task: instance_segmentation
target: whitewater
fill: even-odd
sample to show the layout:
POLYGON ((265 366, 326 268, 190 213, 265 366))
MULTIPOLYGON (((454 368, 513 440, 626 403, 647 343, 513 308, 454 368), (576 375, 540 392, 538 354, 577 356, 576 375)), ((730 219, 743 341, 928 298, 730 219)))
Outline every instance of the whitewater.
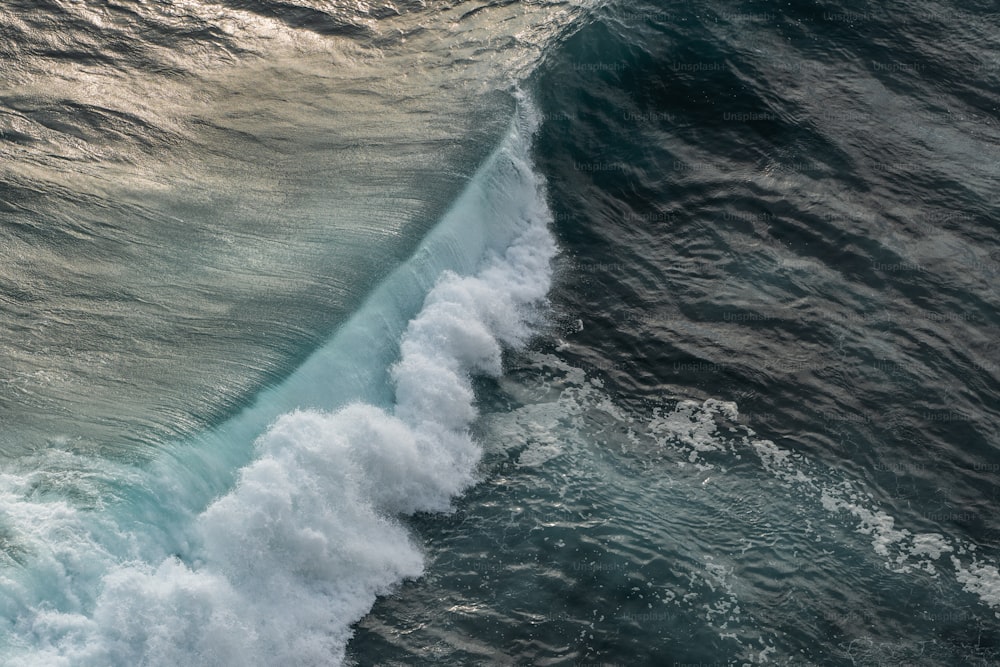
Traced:
POLYGON ((523 347, 544 317, 555 248, 542 178, 531 167, 531 140, 539 122, 529 100, 519 95, 518 110, 505 137, 411 258, 387 278, 335 335, 282 384, 261 393, 254 404, 222 425, 168 451, 147 466, 73 461, 75 496, 35 492, 31 471, 7 471, 0 479, 0 510, 9 522, 8 553, 16 553, 16 567, 4 569, 0 585, 4 627, 3 650, 9 665, 325 665, 342 663, 352 624, 368 612, 376 598, 423 571, 422 546, 409 534, 404 517, 420 512, 448 512, 453 498, 475 483, 481 450, 468 431, 477 415, 473 377, 502 375, 504 350, 523 347), (81 502, 80 489, 92 490, 90 502, 81 502))

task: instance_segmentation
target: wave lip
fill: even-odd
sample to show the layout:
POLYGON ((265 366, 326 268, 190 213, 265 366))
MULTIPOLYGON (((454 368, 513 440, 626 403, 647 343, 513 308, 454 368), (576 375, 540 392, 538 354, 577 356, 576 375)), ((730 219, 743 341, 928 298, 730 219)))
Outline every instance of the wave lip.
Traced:
POLYGON ((190 559, 166 558, 158 564, 132 563, 111 567, 104 575, 92 614, 35 609, 19 625, 37 641, 13 665, 326 665, 343 662, 352 624, 366 614, 376 599, 404 579, 422 574, 423 555, 398 517, 420 511, 447 511, 454 496, 473 484, 481 451, 468 432, 477 413, 471 379, 474 374, 500 375, 502 346, 521 346, 530 335, 536 307, 543 301, 550 285, 550 262, 556 251, 542 182, 529 163, 530 138, 537 124, 529 102, 522 99, 517 120, 507 138, 476 178, 481 196, 461 199, 447 216, 466 216, 468 227, 481 228, 491 240, 471 276, 444 270, 401 336, 399 360, 390 369, 396 401, 389 409, 356 402, 331 412, 315 409, 294 410, 279 417, 256 442, 256 459, 240 471, 236 486, 196 517, 190 559))

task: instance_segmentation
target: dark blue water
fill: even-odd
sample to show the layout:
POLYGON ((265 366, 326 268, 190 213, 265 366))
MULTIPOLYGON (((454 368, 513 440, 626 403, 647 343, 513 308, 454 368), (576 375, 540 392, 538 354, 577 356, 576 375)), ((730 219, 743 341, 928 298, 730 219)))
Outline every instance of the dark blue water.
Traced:
POLYGON ((797 2, 784 4, 610 3, 592 12, 532 79, 545 121, 535 149, 547 180, 562 254, 552 299, 557 322, 534 356, 510 359, 512 386, 483 387, 498 414, 485 427, 499 449, 486 463, 487 482, 462 500, 452 521, 420 524, 435 560, 426 577, 383 602, 361 624, 353 655, 406 664, 435 649, 454 664, 752 664, 891 665, 998 664, 998 408, 998 82, 994 7, 896 3, 882 7, 797 2), (739 412, 727 415, 702 401, 733 401, 739 412))
POLYGON ((13 4, 0 10, 9 80, 3 83, 0 203, 3 382, 3 515, 5 650, 14 665, 166 664, 729 665, 1000 665, 1000 287, 1000 14, 991 3, 671 3, 390 5, 347 9, 304 0, 134 7, 128 3, 13 4), (536 299, 549 281, 525 246, 546 257, 547 238, 516 235, 547 221, 558 247, 547 302, 536 299), (446 316, 422 302, 438 280, 460 297, 446 316), (454 359, 471 384, 436 375, 454 359), (394 367, 406 350, 435 362, 394 367))

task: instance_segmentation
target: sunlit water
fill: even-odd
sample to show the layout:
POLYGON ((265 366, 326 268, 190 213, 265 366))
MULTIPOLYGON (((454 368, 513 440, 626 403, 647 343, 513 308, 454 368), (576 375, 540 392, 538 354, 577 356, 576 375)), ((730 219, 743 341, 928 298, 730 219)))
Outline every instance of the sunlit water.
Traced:
POLYGON ((997 454, 997 46, 991 7, 665 4, 351 5, 299 3, 8 3, 0 12, 5 77, 0 94, 0 415, 3 662, 14 665, 581 664, 998 665, 997 454))

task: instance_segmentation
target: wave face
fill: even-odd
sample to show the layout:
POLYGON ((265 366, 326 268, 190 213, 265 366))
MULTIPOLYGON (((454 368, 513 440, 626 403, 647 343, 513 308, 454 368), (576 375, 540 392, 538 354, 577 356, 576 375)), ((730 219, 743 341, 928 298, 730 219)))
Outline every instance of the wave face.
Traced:
MULTIPOLYGON (((395 398, 387 408, 357 401, 334 411, 303 409, 282 414, 256 441, 252 462, 240 471, 234 488, 197 515, 190 526, 173 527, 186 535, 184 552, 138 562, 122 561, 121 545, 100 539, 101 532, 124 531, 135 515, 136 503, 105 510, 96 520, 62 502, 36 503, 21 509, 15 531, 38 539, 22 543, 31 560, 44 562, 4 581, 8 648, 17 648, 4 662, 13 665, 327 665, 341 662, 352 624, 369 609, 377 596, 422 572, 422 551, 397 516, 449 510, 451 499, 474 482, 480 451, 468 431, 477 414, 472 375, 500 376, 503 347, 521 347, 530 336, 547 292, 555 244, 547 228, 550 218, 541 184, 528 159, 534 122, 526 102, 506 138, 424 244, 357 313, 337 337, 276 393, 301 391, 304 380, 335 357, 366 357, 366 350, 348 347, 370 344, 370 338, 351 335, 384 321, 387 306, 398 313, 404 285, 434 280, 416 315, 405 326, 390 376, 395 398), (52 590, 58 588, 63 604, 53 603, 52 590)), ((175 489, 189 469, 181 466, 163 488, 175 489)), ((312 384, 313 402, 329 401, 312 384)), ((162 516, 176 522, 183 511, 162 516)), ((156 467, 157 478, 172 473, 156 467)), ((161 482, 138 480, 146 488, 161 482)))
POLYGON ((498 350, 527 334, 527 303, 545 290, 546 212, 528 162, 532 123, 510 94, 581 9, 574 5, 493 6, 482 2, 342 5, 304 2, 7 3, 0 7, 0 59, 6 78, 0 89, 0 658, 4 664, 327 664, 342 652, 350 626, 379 592, 420 571, 421 552, 396 520, 400 513, 440 509, 472 479, 477 453, 462 426, 475 415, 466 374, 499 371, 498 350), (279 627, 274 612, 283 606, 289 622, 279 627), (297 562, 288 559, 293 542, 303 549, 297 562), (310 460, 328 461, 324 474, 310 460))
POLYGON ((35 456, 34 467, 46 464, 40 452, 143 461, 234 416, 261 390, 279 383, 332 335, 381 281, 413 252, 503 136, 513 107, 508 90, 535 66, 539 53, 580 11, 567 4, 495 7, 479 2, 433 3, 225 2, 82 3, 15 1, 0 6, 0 58, 5 74, 0 89, 0 400, 0 456, 35 456))

